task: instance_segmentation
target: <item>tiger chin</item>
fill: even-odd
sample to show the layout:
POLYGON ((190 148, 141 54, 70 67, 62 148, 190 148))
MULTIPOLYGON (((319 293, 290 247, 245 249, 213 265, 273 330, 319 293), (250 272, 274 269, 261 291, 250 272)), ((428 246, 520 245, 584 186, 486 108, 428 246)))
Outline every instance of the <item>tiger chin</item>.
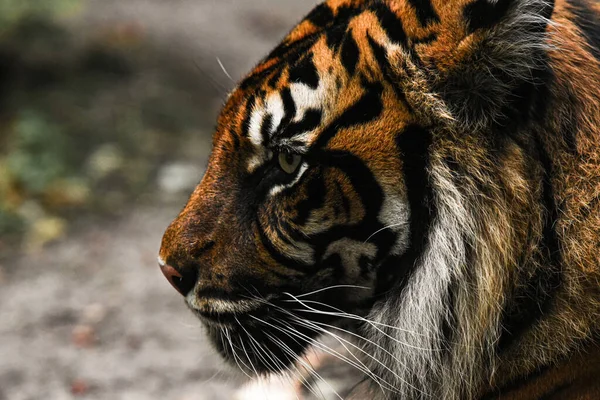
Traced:
POLYGON ((365 377, 355 398, 390 399, 600 399, 600 175, 600 5, 590 0, 330 0, 316 7, 231 93, 219 116, 207 171, 186 205, 164 234, 159 260, 163 272, 206 326, 216 349, 235 366, 252 375, 308 368, 302 357, 308 346, 319 348, 356 367, 365 377), (334 338, 352 353, 344 356, 318 344, 321 336, 334 338))

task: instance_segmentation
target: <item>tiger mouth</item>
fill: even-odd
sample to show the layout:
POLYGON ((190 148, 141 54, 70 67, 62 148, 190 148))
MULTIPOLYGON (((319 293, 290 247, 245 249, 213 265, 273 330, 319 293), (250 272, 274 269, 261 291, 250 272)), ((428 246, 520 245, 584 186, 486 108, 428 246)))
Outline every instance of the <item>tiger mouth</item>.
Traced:
POLYGON ((222 311, 218 312, 213 309, 202 309, 193 307, 188 304, 188 306, 197 317, 203 322, 209 325, 217 327, 228 328, 234 330, 242 329, 242 327, 256 325, 258 320, 261 320, 268 317, 269 310, 267 306, 262 306, 250 309, 235 311, 222 311))
POLYGON ((286 370, 296 363, 302 356, 309 344, 314 341, 316 334, 300 326, 293 326, 290 320, 282 318, 275 318, 271 316, 268 307, 247 314, 239 315, 213 315, 207 318, 205 316, 201 317, 205 324, 209 338, 217 351, 228 363, 250 376, 259 374, 278 373, 286 370))

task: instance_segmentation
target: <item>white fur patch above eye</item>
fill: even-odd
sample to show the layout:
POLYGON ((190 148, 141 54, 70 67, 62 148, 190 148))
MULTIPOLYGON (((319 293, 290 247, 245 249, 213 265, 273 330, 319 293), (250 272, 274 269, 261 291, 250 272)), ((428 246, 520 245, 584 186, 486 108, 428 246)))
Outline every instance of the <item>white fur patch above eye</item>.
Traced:
POLYGON ((263 139, 261 134, 261 130, 262 124, 265 114, 264 108, 260 108, 253 111, 250 120, 248 132, 249 138, 252 143, 257 147, 262 146, 263 139))
POLYGON ((271 129, 268 134, 271 135, 278 129, 285 114, 283 102, 280 93, 273 93, 268 97, 266 109, 268 114, 272 115, 272 122, 271 129))

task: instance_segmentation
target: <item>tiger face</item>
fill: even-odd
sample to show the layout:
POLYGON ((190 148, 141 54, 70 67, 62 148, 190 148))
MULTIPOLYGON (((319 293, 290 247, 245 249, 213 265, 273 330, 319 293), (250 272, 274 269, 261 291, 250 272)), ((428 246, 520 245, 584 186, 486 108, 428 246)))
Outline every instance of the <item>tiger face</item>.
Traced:
MULTIPOLYGON (((207 171, 186 205, 164 234, 159 260, 163 273, 184 297, 189 308, 203 321, 216 348, 228 359, 244 370, 261 372, 285 370, 319 334, 342 325, 351 332, 389 291, 404 286, 431 244, 430 231, 435 221, 440 219, 434 186, 442 183, 432 177, 437 162, 449 171, 465 158, 465 148, 485 146, 475 158, 486 159, 487 141, 474 136, 502 121, 522 118, 536 89, 521 77, 536 75, 546 18, 551 11, 541 2, 473 1, 331 0, 317 7, 231 93, 219 117, 207 171), (502 25, 522 15, 534 16, 535 27, 502 25), (517 45, 501 47, 493 40, 504 41, 528 39, 517 45), (524 91, 517 103, 514 93, 524 91), (514 63, 504 62, 507 55, 514 63)), ((495 162, 474 164, 479 173, 509 166, 519 174, 526 169, 524 157, 509 145, 503 145, 516 161, 509 163, 501 156, 495 162)), ((528 205, 518 204, 526 213, 528 205)))
MULTIPOLYGON (((310 340, 299 341, 281 332, 289 324, 296 325, 293 300, 297 295, 308 302, 315 301, 329 304, 331 315, 311 316, 322 323, 333 323, 338 312, 364 315, 372 302, 395 278, 385 265, 406 252, 410 232, 409 203, 403 169, 420 168, 419 150, 410 147, 427 145, 428 133, 410 117, 408 105, 398 99, 393 87, 385 82, 367 55, 355 54, 354 66, 340 64, 339 53, 355 45, 351 35, 335 51, 324 38, 313 44, 314 52, 303 55, 293 64, 278 65, 253 85, 243 84, 230 97, 220 118, 207 171, 185 208, 164 235, 161 259, 179 275, 171 281, 185 297, 188 305, 207 325, 217 347, 228 356, 231 350, 221 344, 220 336, 229 330, 234 346, 239 340, 252 349, 251 336, 267 349, 286 365, 292 358, 281 350, 280 339, 297 355, 310 340), (407 153, 406 162, 399 159, 398 152, 407 153), (398 131, 390 135, 389 126, 398 131)), ((276 369, 258 356, 249 363, 260 369, 276 369)), ((312 339, 319 331, 304 328, 301 333, 312 339)))

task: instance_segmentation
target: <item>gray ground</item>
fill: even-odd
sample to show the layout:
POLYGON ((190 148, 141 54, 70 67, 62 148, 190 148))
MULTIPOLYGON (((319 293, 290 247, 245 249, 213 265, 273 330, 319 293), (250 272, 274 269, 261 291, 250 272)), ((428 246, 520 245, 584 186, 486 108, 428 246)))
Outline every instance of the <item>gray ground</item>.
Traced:
MULTIPOLYGON (((155 262, 162 232, 183 204, 182 192, 187 192, 200 177, 208 149, 200 146, 191 150, 192 157, 181 164, 166 166, 157 179, 157 193, 151 200, 125 211, 120 220, 100 221, 96 218, 77 222, 66 238, 35 254, 0 259, 0 299, 0 400, 85 398, 90 399, 231 399, 242 380, 225 368, 203 340, 199 322, 188 313, 182 300, 161 275, 155 262)), ((223 94, 232 84, 216 62, 218 57, 235 81, 267 52, 296 21, 312 7, 315 1, 279 0, 91 0, 82 17, 71 23, 83 32, 89 27, 121 21, 138 23, 157 44, 201 67, 199 78, 216 84, 223 94)), ((199 103, 198 108, 214 107, 199 103)))

